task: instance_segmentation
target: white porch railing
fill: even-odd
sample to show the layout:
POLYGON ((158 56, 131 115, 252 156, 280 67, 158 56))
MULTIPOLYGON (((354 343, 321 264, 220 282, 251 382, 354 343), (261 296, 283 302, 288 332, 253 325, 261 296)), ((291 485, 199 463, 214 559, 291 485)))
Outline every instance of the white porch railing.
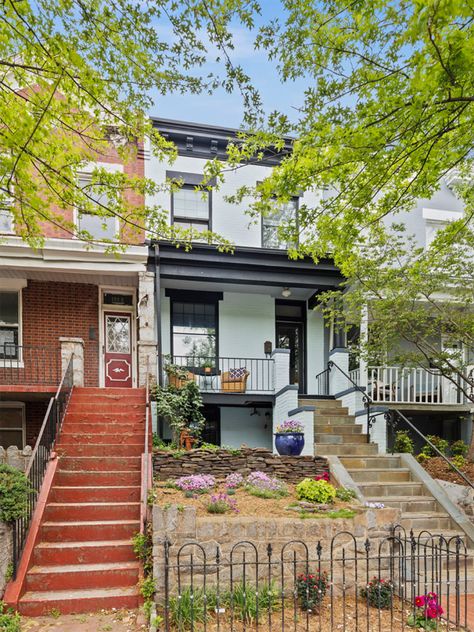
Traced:
MULTIPOLYGON (((369 395, 375 402, 392 403, 425 404, 443 405, 464 404, 467 399, 458 386, 435 369, 415 368, 404 368, 393 366, 373 366, 367 368, 367 391, 369 395)), ((359 371, 357 378, 356 383, 361 384, 359 371)))

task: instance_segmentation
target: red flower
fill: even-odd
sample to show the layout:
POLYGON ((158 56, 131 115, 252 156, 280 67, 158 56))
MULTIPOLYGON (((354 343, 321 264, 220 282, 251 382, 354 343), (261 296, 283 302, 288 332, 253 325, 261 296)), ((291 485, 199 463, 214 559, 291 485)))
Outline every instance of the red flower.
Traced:
POLYGON ((427 614, 428 618, 432 619, 436 619, 438 616, 438 608, 436 607, 430 607, 429 609, 428 607, 427 614))
POLYGON ((415 599, 415 604, 416 606, 421 608, 422 607, 425 605, 425 597, 423 596, 417 596, 415 599))

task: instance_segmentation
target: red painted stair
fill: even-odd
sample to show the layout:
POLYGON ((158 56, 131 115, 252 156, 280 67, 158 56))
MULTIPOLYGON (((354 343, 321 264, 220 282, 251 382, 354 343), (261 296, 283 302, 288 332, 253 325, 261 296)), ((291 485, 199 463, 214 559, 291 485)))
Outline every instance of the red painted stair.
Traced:
POLYGON ((105 608, 132 608, 138 606, 140 599, 138 586, 139 565, 134 555, 131 538, 140 528, 141 455, 143 451, 145 428, 145 389, 118 389, 74 388, 56 450, 59 456, 59 462, 48 499, 30 567, 25 578, 26 591, 20 599, 18 606, 20 613, 27 616, 37 616, 50 613, 54 608, 64 614, 92 612, 105 608))

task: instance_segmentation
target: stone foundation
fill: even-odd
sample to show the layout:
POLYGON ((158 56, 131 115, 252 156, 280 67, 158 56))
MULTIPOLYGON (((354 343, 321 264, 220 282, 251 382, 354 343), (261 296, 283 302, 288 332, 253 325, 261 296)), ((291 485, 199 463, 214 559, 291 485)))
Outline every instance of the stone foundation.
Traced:
POLYGON ((225 478, 229 473, 238 472, 245 476, 257 470, 272 474, 289 483, 297 483, 306 477, 313 477, 318 474, 329 471, 329 466, 326 458, 314 456, 286 457, 275 455, 269 450, 262 448, 242 448, 238 455, 225 450, 210 451, 200 450, 192 450, 181 456, 175 457, 170 451, 158 450, 153 453, 153 465, 154 475, 157 480, 167 480, 193 474, 211 474, 218 479, 225 478))
MULTIPOLYGON (((216 583, 216 554, 219 549, 220 562, 219 579, 221 588, 228 588, 230 577, 229 560, 234 559, 233 581, 241 581, 243 572, 242 555, 245 550, 248 581, 254 581, 256 574, 256 554, 259 560, 258 569, 259 580, 268 581, 268 548, 271 544, 271 560, 276 563, 272 571, 272 580, 281 581, 281 554, 284 546, 284 569, 285 581, 292 583, 294 575, 293 551, 296 551, 296 573, 306 572, 305 544, 309 552, 309 566, 313 573, 318 565, 317 549, 319 541, 322 546, 321 561, 323 570, 330 571, 331 542, 332 548, 333 571, 342 575, 340 560, 344 554, 346 560, 344 582, 348 587, 354 580, 355 567, 353 559, 357 550, 359 577, 365 576, 365 542, 370 541, 370 573, 378 573, 379 544, 390 535, 390 529, 399 522, 400 510, 393 508, 371 510, 358 505, 356 515, 353 519, 245 517, 232 515, 197 517, 195 508, 183 506, 160 507, 155 505, 152 512, 153 526, 153 559, 158 601, 164 596, 165 540, 170 541, 169 570, 169 588, 172 594, 177 588, 177 557, 180 547, 196 541, 202 548, 187 545, 180 555, 182 587, 190 586, 189 555, 193 552, 195 568, 192 582, 196 585, 202 584, 205 575, 208 587, 216 583), (208 565, 206 573, 202 570, 203 551, 208 565), (245 546, 232 549, 238 542, 246 541, 245 546)), ((389 542, 382 546, 382 554, 389 551, 389 542)), ((388 571, 388 560, 384 560, 381 569, 388 571)))
POLYGON ((16 468, 23 472, 25 471, 32 454, 32 448, 27 445, 24 449, 20 449, 14 446, 11 446, 5 450, 4 448, 0 446, 0 464, 6 464, 16 468))
POLYGON ((3 596, 8 577, 12 556, 13 549, 12 530, 10 526, 5 523, 0 521, 0 600, 3 596))

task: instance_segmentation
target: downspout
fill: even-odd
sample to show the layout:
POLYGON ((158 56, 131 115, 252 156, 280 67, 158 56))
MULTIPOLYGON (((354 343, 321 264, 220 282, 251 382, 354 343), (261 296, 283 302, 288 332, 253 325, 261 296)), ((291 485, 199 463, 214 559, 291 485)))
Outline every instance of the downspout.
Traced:
POLYGON ((161 309, 161 289, 159 265, 159 247, 155 242, 154 247, 154 271, 155 293, 155 322, 157 341, 157 380, 159 385, 163 386, 163 368, 162 345, 161 309))

